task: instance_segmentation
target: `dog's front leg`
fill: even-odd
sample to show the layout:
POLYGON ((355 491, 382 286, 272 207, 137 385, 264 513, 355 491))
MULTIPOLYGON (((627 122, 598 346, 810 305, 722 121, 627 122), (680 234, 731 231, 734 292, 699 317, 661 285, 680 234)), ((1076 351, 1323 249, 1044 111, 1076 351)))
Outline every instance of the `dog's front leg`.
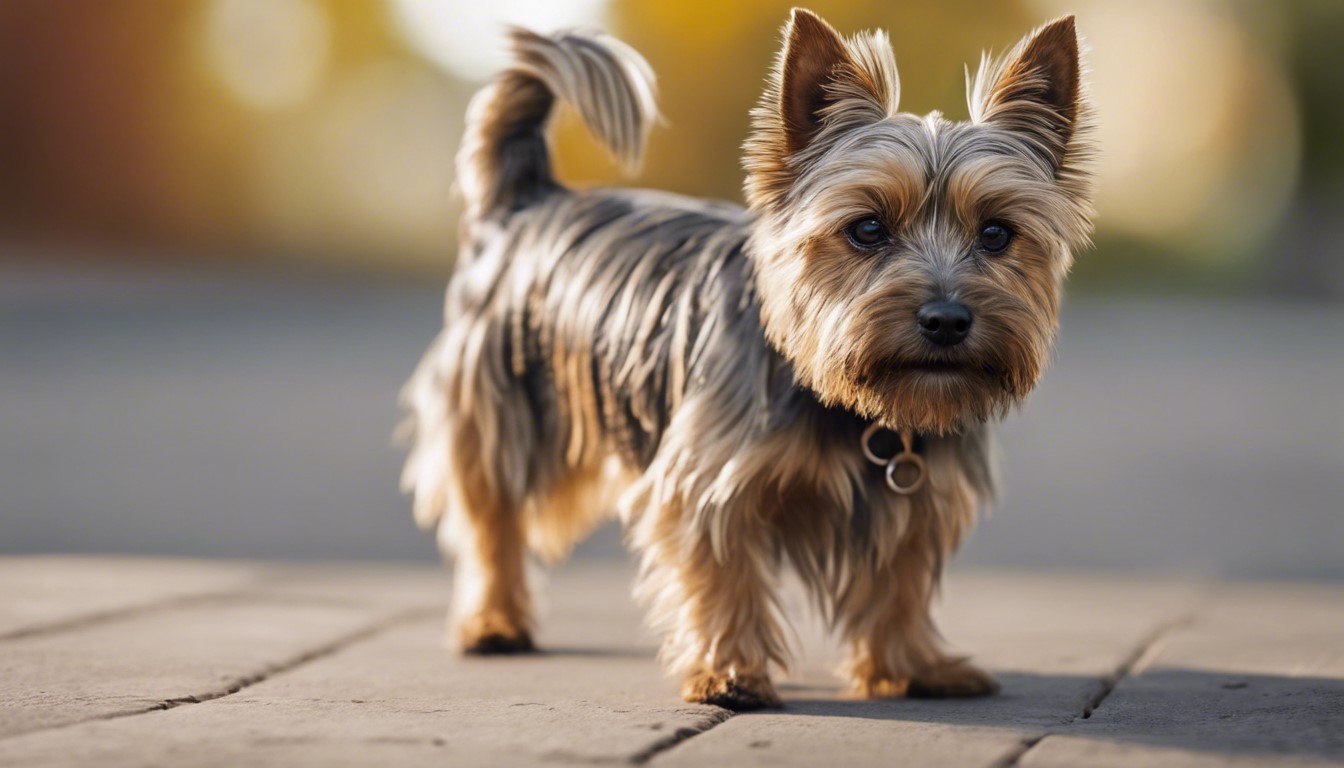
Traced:
POLYGON ((769 677, 769 664, 786 664, 786 644, 777 618, 773 587, 778 561, 768 543, 768 532, 756 515, 730 509, 716 510, 716 515, 733 515, 720 526, 717 549, 709 531, 692 524, 692 515, 681 505, 666 505, 635 531, 636 544, 644 554, 639 592, 651 603, 651 623, 667 629, 661 658, 681 680, 681 693, 688 702, 712 704, 735 710, 747 710, 781 705, 769 677))
POLYGON ((937 559, 927 548, 924 537, 911 537, 898 551, 893 562, 869 571, 856 571, 849 589, 835 607, 851 649, 847 670, 854 694, 865 697, 912 697, 935 698, 981 696, 999 691, 994 679, 962 658, 945 655, 930 611, 937 577, 937 559))

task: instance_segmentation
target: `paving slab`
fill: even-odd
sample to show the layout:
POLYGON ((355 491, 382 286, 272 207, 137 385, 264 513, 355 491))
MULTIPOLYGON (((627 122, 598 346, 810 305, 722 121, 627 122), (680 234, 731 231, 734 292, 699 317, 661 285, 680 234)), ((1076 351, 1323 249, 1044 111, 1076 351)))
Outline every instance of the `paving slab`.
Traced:
POLYGON ((461 658, 443 649, 443 604, 449 581, 441 569, 399 566, 235 564, 250 582, 210 596, 0 640, 0 766, 140 766, 549 765, 578 763, 675 765, 1149 765, 1344 765, 1340 719, 1344 666, 1344 587, 1336 585, 1212 584, 1081 573, 953 572, 939 614, 948 639, 1000 677, 1002 696, 972 701, 851 701, 830 672, 839 655, 796 591, 787 592, 788 609, 798 628, 799 664, 780 684, 786 710, 737 716, 718 708, 683 704, 655 661, 655 645, 629 596, 631 569, 621 562, 567 564, 548 578, 540 638, 546 653, 514 658, 461 658))
MULTIPOLYGON (((625 567, 569 568, 550 580, 544 654, 512 659, 463 659, 444 650, 442 613, 394 627, 281 675, 272 676, 228 697, 142 716, 84 722, 76 726, 0 741, 0 763, 30 766, 88 764, 111 765, 231 765, 245 760, 275 765, 365 765, 373 763, 479 765, 638 761, 664 744, 708 728, 729 717, 724 710, 682 703, 654 660, 656 652, 628 595, 630 574, 625 567)), ((423 568, 418 579, 402 577, 400 586, 411 592, 441 589, 442 575, 423 568)), ((308 589, 322 580, 309 577, 308 589)))
POLYGON ((652 761, 657 766, 687 766, 711 763, 730 751, 742 765, 807 766, 826 764, 842 753, 847 766, 890 766, 894 760, 908 760, 917 765, 993 765, 1011 760, 1025 745, 1050 729, 1071 723, 1101 694, 1124 666, 1167 626, 1189 614, 1205 589, 1199 585, 1130 579, 1118 583, 1115 579, 1066 573, 1047 576, 1019 573, 954 575, 948 582, 940 614, 942 628, 955 647, 995 673, 1004 688, 999 696, 987 699, 950 701, 906 700, 850 701, 839 695, 836 682, 816 660, 835 655, 816 623, 802 631, 806 659, 795 680, 780 687, 787 706, 784 711, 744 714, 652 761))
POLYGON ((1095 766, 1315 765, 1344 763, 1344 591, 1335 586, 1246 584, 1221 587, 1190 621, 1172 630, 1091 715, 1063 733, 1044 739, 1024 755, 1023 766, 1095 766))
MULTIPOLYGON (((397 619, 436 612, 442 590, 432 593, 425 578, 409 578, 407 569, 393 566, 297 566, 254 562, 82 557, 21 557, 0 559, 0 611, 9 630, 0 635, 0 737, 98 719, 125 716, 226 695, 268 675, 332 650, 397 619)), ((415 568, 415 575, 425 577, 427 569, 415 568)))
POLYGON ((522 660, 462 660, 445 653, 438 642, 440 623, 431 621, 411 624, 215 702, 182 707, 149 716, 99 722, 0 743, 0 761, 39 767, 83 763, 110 766, 165 764, 184 766, 232 765, 245 762, 268 765, 528 765, 555 762, 630 762, 680 733, 704 730, 728 716, 723 711, 679 703, 652 662, 652 649, 642 652, 597 645, 522 660))
POLYGON ((386 611, 363 606, 311 605, 284 600, 270 602, 254 597, 245 599, 229 598, 102 623, 82 631, 24 637, 0 645, 0 736, 8 736, 85 721, 131 715, 225 695, 278 670, 291 666, 369 631, 388 619, 386 611))
POLYGON ((251 563, 160 558, 153 559, 41 556, 0 557, 0 634, 0 638, 14 637, 57 629, 67 625, 99 620, 164 604, 186 600, 203 595, 237 591, 255 582, 260 576, 263 566, 251 563))

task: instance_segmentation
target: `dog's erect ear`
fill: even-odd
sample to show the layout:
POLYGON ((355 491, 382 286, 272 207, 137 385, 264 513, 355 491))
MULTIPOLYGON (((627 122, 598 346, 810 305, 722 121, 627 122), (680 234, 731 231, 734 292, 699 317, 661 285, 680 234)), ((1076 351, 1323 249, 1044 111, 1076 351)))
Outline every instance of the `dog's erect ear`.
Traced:
POLYGON ((794 9, 784 32, 785 43, 760 103, 752 112, 752 131, 744 146, 744 165, 747 171, 745 190, 749 204, 756 208, 776 206, 783 199, 807 158, 805 151, 817 144, 818 135, 876 123, 897 111, 899 86, 893 54, 886 36, 880 32, 861 34, 847 41, 818 16, 804 9, 794 9))
POLYGON ((901 89, 890 44, 882 31, 859 35, 848 41, 811 11, 795 7, 784 32, 785 42, 758 107, 751 111, 751 133, 743 147, 743 164, 747 168, 746 197, 752 207, 771 207, 781 201, 800 170, 800 154, 813 145, 823 130, 856 128, 861 125, 869 125, 895 113, 901 89))
POLYGON ((843 39, 830 25, 810 11, 794 8, 787 27, 785 48, 781 58, 779 108, 789 153, 795 152, 806 146, 821 127, 823 111, 832 99, 827 90, 837 70, 850 67, 850 56, 843 39))
POLYGON ((1079 120, 1081 85, 1078 38, 1073 17, 1068 16, 1047 24, 1023 39, 1008 55, 995 62, 983 61, 970 88, 968 100, 973 121, 996 124, 1023 134, 1036 144, 1043 155, 1057 168, 1063 164, 1079 120))
POLYGON ((820 130, 827 119, 865 121, 876 121, 896 111, 898 84, 889 44, 881 33, 858 37, 851 46, 827 23, 810 11, 795 7, 786 30, 786 41, 779 65, 779 116, 783 130, 786 150, 791 154, 805 148, 820 130))

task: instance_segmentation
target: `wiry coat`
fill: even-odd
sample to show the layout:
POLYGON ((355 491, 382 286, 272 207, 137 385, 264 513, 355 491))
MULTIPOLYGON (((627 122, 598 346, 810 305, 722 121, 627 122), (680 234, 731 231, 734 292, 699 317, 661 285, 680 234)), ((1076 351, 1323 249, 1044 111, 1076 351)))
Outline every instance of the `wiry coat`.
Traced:
MULTIPOLYGON (((634 51, 602 34, 574 32, 545 37, 519 30, 512 33, 516 64, 473 100, 459 160, 459 181, 467 202, 457 271, 449 287, 444 329, 405 390, 414 442, 404 476, 420 525, 439 524, 441 540, 458 560, 457 621, 461 642, 469 651, 520 650, 530 647, 531 611, 523 573, 524 544, 547 560, 561 557, 607 511, 618 508, 642 561, 638 593, 666 638, 663 659, 682 676, 686 698, 744 707, 774 703, 767 667, 788 661, 772 585, 783 562, 794 566, 851 644, 853 683, 867 694, 984 692, 993 686, 979 671, 943 657, 927 610, 943 564, 992 492, 992 463, 984 428, 974 419, 939 424, 920 439, 929 470, 927 486, 914 496, 894 495, 860 450, 860 436, 873 419, 905 427, 863 397, 826 383, 828 357, 807 345, 868 353, 837 324, 831 339, 792 317, 799 310, 834 314, 821 288, 804 286, 786 262, 790 239, 813 237, 799 221, 828 215, 824 188, 802 204, 788 198, 829 182, 798 178, 809 147, 775 147, 785 137, 767 106, 782 98, 786 56, 748 152, 750 209, 650 191, 566 189, 550 173, 544 129, 555 99, 568 102, 617 157, 633 164, 655 119, 652 74, 634 51)), ((855 70, 892 98, 876 121, 895 115, 895 71, 883 39, 851 43, 855 70)), ((1041 342, 1053 334, 1053 306, 1041 342)), ((1052 263, 1056 284, 1066 266, 1052 263)))

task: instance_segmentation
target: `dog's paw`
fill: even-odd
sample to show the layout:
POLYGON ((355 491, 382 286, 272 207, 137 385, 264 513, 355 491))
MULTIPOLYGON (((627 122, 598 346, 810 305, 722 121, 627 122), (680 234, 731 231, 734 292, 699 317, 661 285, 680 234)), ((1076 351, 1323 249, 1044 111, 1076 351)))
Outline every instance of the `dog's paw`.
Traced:
POLYGON ((764 708, 779 708, 782 703, 768 677, 764 675, 748 675, 730 676, 726 674, 701 673, 690 677, 684 682, 682 689, 683 698, 688 702, 714 705, 735 711, 746 711, 764 708))
POLYGON ((460 651, 468 655, 500 655, 526 653, 536 650, 530 632, 494 614, 482 614, 470 618, 462 622, 457 629, 460 651))
POLYGON ((901 698, 906 697, 910 682, 908 678, 873 678, 856 682, 850 694, 857 698, 901 698))
POLYGON ((524 631, 515 635, 508 635, 497 633, 488 634, 463 643, 462 648, 463 653, 469 655, 506 655, 532 652, 537 650, 528 632, 524 631))
POLYGON ((998 693, 1001 687, 990 675, 964 660, 953 659, 915 674, 909 681, 906 695, 912 698, 957 698, 986 696, 998 693))

